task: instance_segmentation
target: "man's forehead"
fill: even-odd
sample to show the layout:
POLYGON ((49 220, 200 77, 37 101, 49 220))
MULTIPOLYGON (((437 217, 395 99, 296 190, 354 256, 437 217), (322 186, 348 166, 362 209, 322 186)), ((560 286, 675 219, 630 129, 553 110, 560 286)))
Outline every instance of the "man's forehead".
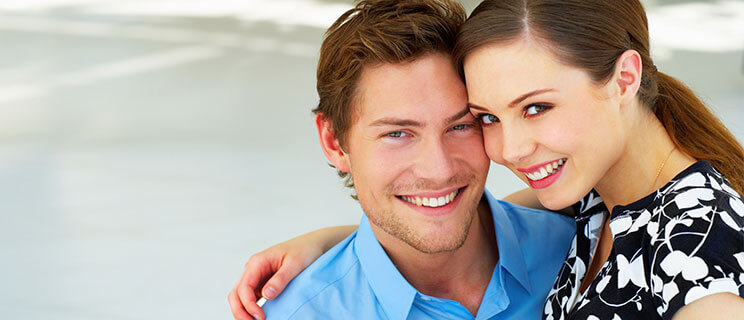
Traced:
POLYGON ((353 110, 354 118, 412 117, 419 118, 429 112, 436 112, 441 116, 450 117, 466 109, 467 97, 465 92, 464 85, 455 71, 448 55, 440 54, 428 54, 410 62, 398 63, 384 63, 368 66, 363 69, 356 89, 353 110))

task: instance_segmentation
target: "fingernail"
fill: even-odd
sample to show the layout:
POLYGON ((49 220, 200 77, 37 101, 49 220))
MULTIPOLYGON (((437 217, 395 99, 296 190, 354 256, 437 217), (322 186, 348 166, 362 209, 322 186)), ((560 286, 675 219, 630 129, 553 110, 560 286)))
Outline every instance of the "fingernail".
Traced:
POLYGON ((265 288, 264 287, 263 296, 268 299, 273 299, 276 295, 276 291, 273 287, 269 286, 265 288))

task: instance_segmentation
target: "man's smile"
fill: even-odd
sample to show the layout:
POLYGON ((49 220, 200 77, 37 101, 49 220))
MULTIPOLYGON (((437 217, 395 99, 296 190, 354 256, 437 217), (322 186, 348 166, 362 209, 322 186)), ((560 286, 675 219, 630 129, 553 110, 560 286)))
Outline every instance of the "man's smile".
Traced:
POLYGON ((416 206, 421 207, 439 208, 447 205, 453 202, 465 187, 457 188, 439 192, 401 195, 396 195, 397 198, 416 206))

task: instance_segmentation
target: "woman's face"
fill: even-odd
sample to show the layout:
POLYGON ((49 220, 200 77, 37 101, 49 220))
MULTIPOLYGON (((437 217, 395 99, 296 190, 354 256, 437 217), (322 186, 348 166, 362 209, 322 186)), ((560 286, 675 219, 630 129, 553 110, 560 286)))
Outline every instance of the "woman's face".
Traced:
POLYGON ((621 129, 620 105, 616 85, 595 85, 585 71, 562 64, 544 45, 532 40, 518 40, 507 44, 492 44, 477 49, 465 58, 464 68, 471 112, 481 121, 486 151, 490 159, 507 167, 534 190, 543 205, 551 209, 560 209, 572 205, 594 188, 618 160, 624 149, 624 135, 621 129))

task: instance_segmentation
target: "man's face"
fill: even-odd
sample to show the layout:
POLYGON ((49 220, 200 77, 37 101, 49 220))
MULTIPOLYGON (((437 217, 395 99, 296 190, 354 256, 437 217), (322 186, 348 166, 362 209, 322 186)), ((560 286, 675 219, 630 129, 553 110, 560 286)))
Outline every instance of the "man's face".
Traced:
POLYGON ((468 109, 466 91, 447 54, 428 54, 409 63, 377 65, 365 68, 359 80, 358 102, 353 124, 348 132, 345 159, 354 181, 359 200, 374 228, 378 228, 418 250, 427 253, 445 252, 459 248, 465 240, 482 193, 489 166, 489 160, 485 154, 480 127, 468 109))

